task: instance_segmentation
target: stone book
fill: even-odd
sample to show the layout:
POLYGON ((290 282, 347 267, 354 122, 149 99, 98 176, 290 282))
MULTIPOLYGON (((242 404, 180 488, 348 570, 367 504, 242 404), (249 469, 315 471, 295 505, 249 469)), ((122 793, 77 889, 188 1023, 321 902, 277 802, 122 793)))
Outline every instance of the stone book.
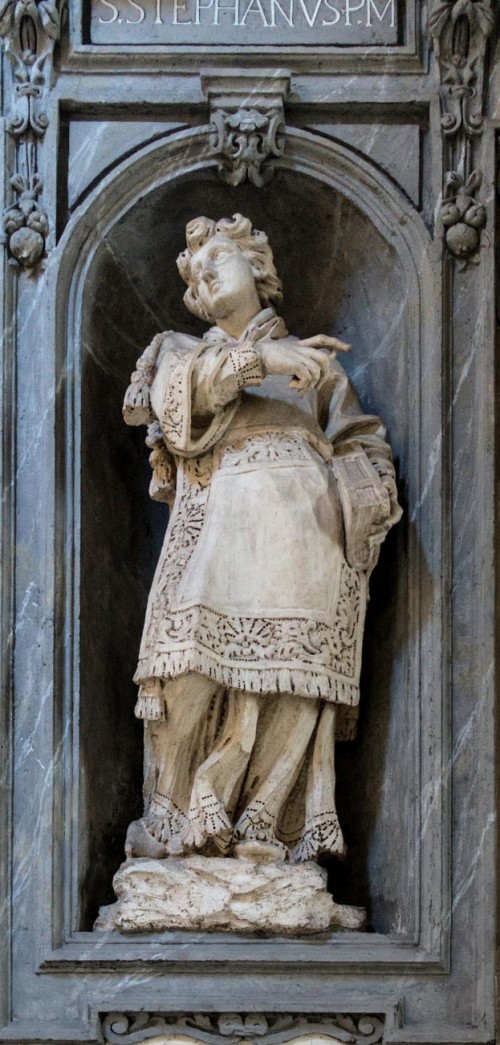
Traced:
POLYGON ((332 467, 337 481, 344 521, 346 557, 351 566, 361 569, 366 569, 373 565, 374 556, 387 531, 386 525, 390 515, 390 500, 386 489, 362 448, 334 458, 332 467))

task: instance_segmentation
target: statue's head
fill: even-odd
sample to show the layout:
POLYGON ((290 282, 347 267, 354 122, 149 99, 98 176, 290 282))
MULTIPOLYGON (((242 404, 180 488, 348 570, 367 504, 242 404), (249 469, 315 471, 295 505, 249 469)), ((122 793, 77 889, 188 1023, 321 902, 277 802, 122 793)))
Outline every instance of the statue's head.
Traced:
POLYGON ((189 222, 186 228, 187 249, 178 256, 177 263, 179 271, 188 288, 184 296, 186 307, 197 316, 209 322, 217 321, 236 309, 241 300, 248 299, 253 294, 259 307, 277 304, 282 300, 282 286, 275 269, 272 252, 265 233, 252 228, 251 222, 238 213, 231 219, 222 219, 217 222, 202 216, 189 222))

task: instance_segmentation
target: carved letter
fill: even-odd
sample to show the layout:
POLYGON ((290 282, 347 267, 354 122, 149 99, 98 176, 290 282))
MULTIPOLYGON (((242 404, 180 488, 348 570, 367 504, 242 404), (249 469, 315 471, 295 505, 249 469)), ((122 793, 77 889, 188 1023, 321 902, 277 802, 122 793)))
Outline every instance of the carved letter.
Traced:
POLYGON ((103 24, 109 24, 114 22, 118 20, 119 16, 119 10, 111 0, 101 0, 101 3, 108 8, 114 12, 111 18, 104 19, 101 15, 99 18, 99 22, 103 24))
POLYGON ((314 27, 322 0, 317 0, 316 5, 313 11, 312 16, 310 15, 306 5, 305 0, 299 0, 301 6, 305 17, 310 28, 314 27))
POLYGON ((331 0, 325 0, 325 4, 332 12, 334 16, 331 20, 322 19, 322 26, 328 26, 337 24, 340 19, 340 13, 336 7, 329 1, 331 0))
POLYGON ((200 25, 201 21, 200 14, 202 10, 207 10, 213 6, 214 0, 208 0, 208 2, 202 3, 202 0, 196 0, 196 8, 194 25, 200 25))
POLYGON ((361 2, 357 4, 353 4, 351 0, 345 0, 345 23, 347 27, 352 25, 350 18, 351 13, 361 10, 365 5, 365 0, 361 0, 361 2))
POLYGON ((145 16, 145 11, 140 4, 135 1, 137 0, 128 0, 128 3, 139 12, 139 17, 135 19, 131 19, 127 18, 126 21, 127 24, 139 24, 144 20, 145 16))
POLYGON ((293 0, 289 0, 289 12, 288 14, 277 0, 271 0, 271 26, 276 27, 275 14, 276 9, 279 11, 289 26, 293 28, 294 24, 293 19, 293 0))
POLYGON ((239 0, 229 0, 229 4, 221 3, 220 0, 215 0, 215 10, 214 25, 219 25, 219 12, 233 12, 233 25, 237 26, 239 23, 239 0))
POLYGON ((156 0, 156 14, 154 22, 155 25, 162 25, 163 21, 161 17, 161 0, 156 0))
POLYGON ((186 7, 186 0, 174 0, 173 19, 173 24, 176 25, 182 24, 187 25, 191 25, 192 21, 187 19, 183 20, 179 20, 178 13, 185 11, 186 7))
POLYGON ((371 11, 373 10, 375 17, 381 22, 383 21, 388 10, 390 9, 391 15, 390 27, 395 28, 395 11, 394 0, 388 0, 384 9, 380 14, 376 4, 376 0, 366 0, 367 6, 367 15, 366 26, 372 26, 371 17, 371 11))
POLYGON ((259 13, 261 17, 263 25, 267 27, 270 25, 266 18, 262 6, 261 0, 250 0, 246 9, 239 24, 244 25, 247 17, 249 13, 254 13, 254 7, 255 9, 255 13, 259 13))

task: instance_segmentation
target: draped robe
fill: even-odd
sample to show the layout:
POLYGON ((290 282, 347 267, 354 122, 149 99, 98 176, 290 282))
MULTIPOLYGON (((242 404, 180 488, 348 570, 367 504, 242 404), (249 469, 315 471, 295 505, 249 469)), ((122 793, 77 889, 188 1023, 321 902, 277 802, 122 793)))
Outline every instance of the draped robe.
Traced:
POLYGON ((335 807, 334 741, 354 736, 359 698, 359 681, 368 578, 391 507, 384 481, 395 476, 384 428, 378 417, 363 415, 344 370, 334 358, 321 388, 299 395, 285 376, 265 376, 258 350, 259 338, 270 337, 285 345, 297 343, 269 307, 254 318, 238 342, 215 325, 202 340, 170 331, 161 337, 150 401, 163 448, 175 474, 175 500, 150 594, 135 680, 140 687, 136 713, 149 722, 149 766, 144 824, 167 854, 214 848, 228 853, 236 840, 260 839, 281 847, 292 860, 307 860, 324 853, 343 854, 344 844, 335 807), (366 533, 358 532, 365 517, 366 533))

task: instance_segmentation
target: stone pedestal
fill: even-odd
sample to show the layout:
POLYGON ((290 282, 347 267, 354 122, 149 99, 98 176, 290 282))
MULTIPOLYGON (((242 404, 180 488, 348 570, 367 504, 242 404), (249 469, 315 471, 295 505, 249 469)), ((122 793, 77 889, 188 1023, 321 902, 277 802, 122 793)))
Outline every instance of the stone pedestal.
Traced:
POLYGON ((157 932, 169 930, 256 932, 272 935, 314 934, 339 929, 361 930, 367 918, 362 908, 336 904, 326 889, 326 871, 313 863, 297 865, 281 862, 258 863, 245 859, 192 857, 157 860, 141 858, 127 860, 116 874, 113 882, 118 901, 114 904, 101 909, 94 929, 126 933, 157 932))

